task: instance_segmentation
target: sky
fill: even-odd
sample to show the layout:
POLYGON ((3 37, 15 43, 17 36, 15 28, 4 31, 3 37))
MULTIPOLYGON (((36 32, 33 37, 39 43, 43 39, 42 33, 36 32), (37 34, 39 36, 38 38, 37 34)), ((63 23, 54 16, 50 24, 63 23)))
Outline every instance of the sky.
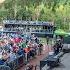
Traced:
POLYGON ((6 0, 0 0, 0 3, 2 3, 6 0))

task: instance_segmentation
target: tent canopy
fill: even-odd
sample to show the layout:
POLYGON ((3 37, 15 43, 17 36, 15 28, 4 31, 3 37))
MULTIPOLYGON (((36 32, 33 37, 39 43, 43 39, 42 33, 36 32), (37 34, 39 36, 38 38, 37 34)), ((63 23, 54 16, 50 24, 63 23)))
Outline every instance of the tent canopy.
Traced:
POLYGON ((67 35, 67 34, 64 30, 60 29, 56 30, 55 30, 54 34, 57 35, 67 35))

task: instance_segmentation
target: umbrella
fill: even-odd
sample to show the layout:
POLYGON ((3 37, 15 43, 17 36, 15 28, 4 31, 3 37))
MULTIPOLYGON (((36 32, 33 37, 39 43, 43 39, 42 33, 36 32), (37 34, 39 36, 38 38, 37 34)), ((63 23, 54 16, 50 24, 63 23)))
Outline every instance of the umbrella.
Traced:
POLYGON ((70 32, 67 32, 65 36, 66 37, 70 36, 70 32))

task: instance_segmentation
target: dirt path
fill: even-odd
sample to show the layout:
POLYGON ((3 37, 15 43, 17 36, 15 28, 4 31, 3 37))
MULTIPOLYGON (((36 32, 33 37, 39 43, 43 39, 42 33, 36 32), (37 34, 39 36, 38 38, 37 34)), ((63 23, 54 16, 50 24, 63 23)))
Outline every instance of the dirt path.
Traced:
MULTIPOLYGON (((48 48, 46 45, 45 50, 43 50, 42 55, 36 56, 36 58, 30 60, 29 64, 34 65, 32 66, 40 65, 40 60, 44 59, 48 54, 49 51, 52 51, 50 47, 48 48)), ((25 66, 24 66, 20 69, 18 70, 25 70, 25 66)), ((37 70, 39 70, 38 68, 37 70)))

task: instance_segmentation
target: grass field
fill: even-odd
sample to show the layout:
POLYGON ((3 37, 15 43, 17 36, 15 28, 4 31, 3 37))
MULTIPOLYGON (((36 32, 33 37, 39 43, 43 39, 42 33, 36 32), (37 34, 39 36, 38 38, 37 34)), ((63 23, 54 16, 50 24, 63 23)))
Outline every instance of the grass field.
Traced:
MULTIPOLYGON (((47 38, 41 38, 40 36, 40 42, 43 44, 47 44, 47 38)), ((50 38, 48 44, 54 44, 54 41, 51 39, 50 38)))
POLYGON ((40 42, 43 44, 47 44, 47 39, 45 38, 40 38, 40 42))

